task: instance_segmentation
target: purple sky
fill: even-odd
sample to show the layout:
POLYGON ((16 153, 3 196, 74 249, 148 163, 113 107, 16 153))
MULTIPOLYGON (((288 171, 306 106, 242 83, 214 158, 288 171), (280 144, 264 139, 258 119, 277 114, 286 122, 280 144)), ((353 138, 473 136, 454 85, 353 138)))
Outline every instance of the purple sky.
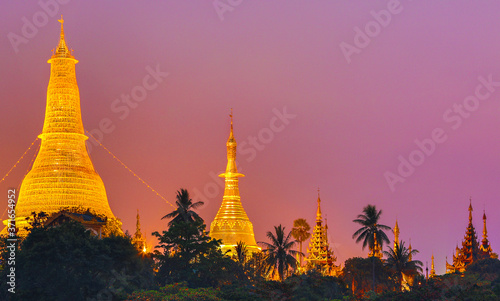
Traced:
MULTIPOLYGON (((194 195, 208 201, 200 213, 209 226, 222 200, 222 179, 213 180, 225 167, 230 107, 234 109, 236 139, 239 145, 239 170, 247 176, 239 181, 242 202, 253 224, 257 241, 266 240, 265 233, 280 223, 290 230, 294 219, 304 217, 313 225, 316 211, 317 187, 321 188, 322 210, 328 219, 330 241, 340 263, 350 257, 367 255, 350 237, 358 227, 352 221, 365 205, 374 204, 383 211, 381 223, 392 227, 398 217, 402 240, 411 240, 413 247, 421 251, 417 258, 426 263, 434 252, 437 273, 444 273, 445 255, 450 260, 456 244, 461 242, 468 220, 468 200, 472 195, 474 224, 482 237, 482 211, 486 209, 491 244, 494 252, 500 252, 500 186, 498 182, 500 173, 500 87, 494 86, 500 79, 500 3, 493 1, 403 1, 393 7, 390 1, 232 1, 235 7, 218 13, 211 1, 121 1, 120 5, 95 1, 72 1, 47 8, 52 16, 48 17, 41 5, 10 0, 0 8, 0 159, 0 174, 5 174, 42 130, 50 68, 47 62, 59 39, 58 15, 64 14, 66 40, 78 60, 77 71, 84 125, 87 130, 98 128, 101 120, 111 119, 113 130, 103 135, 102 142, 135 172, 173 203, 176 189, 186 188, 194 195), (124 116, 124 112, 112 107, 113 101, 141 89, 148 67, 170 73, 124 116), (386 172, 398 173, 399 155, 409 160, 410 153, 417 167, 391 190, 384 176, 386 172), (431 138, 435 129, 441 132, 442 143, 422 159, 415 142, 431 138), (36 33, 24 30, 25 42, 15 45, 8 38, 23 36, 23 17, 32 22, 36 17, 36 33), (384 26, 376 25, 374 14, 389 8, 393 11, 384 26), (276 111, 296 115, 282 127, 281 120, 275 122, 276 111), (358 29, 371 35, 369 43, 360 37, 354 42, 358 29), (358 49, 346 58, 340 45, 358 49), (480 79, 492 77, 493 85, 485 87, 480 79)), ((95 167, 104 181, 112 210, 123 222, 124 230, 134 231, 136 208, 140 209, 142 227, 151 242, 150 232, 165 229, 166 222, 159 219, 172 208, 150 191, 99 147, 93 146, 91 156, 95 167)), ((4 191, 19 184, 34 153, 33 149, 0 187, 4 191)), ((6 206, 7 198, 2 196, 0 206, 6 206)))

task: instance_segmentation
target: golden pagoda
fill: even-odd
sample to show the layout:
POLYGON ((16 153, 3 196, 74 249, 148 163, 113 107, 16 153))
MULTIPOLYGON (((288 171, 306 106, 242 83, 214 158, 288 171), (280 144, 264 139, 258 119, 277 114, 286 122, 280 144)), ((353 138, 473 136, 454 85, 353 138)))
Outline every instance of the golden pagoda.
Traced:
POLYGON ((231 111, 230 117, 231 121, 229 138, 227 142, 227 158, 228 162, 226 168, 226 172, 218 176, 225 178, 225 186, 223 200, 221 205, 214 220, 211 224, 210 231, 210 237, 222 240, 221 248, 223 252, 227 251, 234 252, 234 248, 238 242, 244 242, 249 253, 260 252, 261 248, 256 243, 254 235, 253 226, 248 217, 241 203, 241 198, 239 193, 238 178, 245 175, 238 173, 236 165, 236 152, 237 144, 233 132, 233 116, 231 111))
POLYGON ((382 252, 382 248, 377 239, 377 235, 375 231, 374 233, 374 246, 369 248, 371 249, 370 250, 368 254, 368 257, 377 257, 380 259, 381 259, 383 255, 382 252))
POLYGON ((487 238, 486 221, 486 215, 483 213, 483 220, 484 224, 482 245, 479 244, 475 228, 472 223, 472 213, 473 209, 470 199, 469 212, 469 222, 464 239, 462 243, 462 249, 456 246, 455 255, 453 255, 453 264, 446 263, 446 267, 447 273, 464 272, 467 266, 478 260, 488 258, 498 258, 497 254, 493 253, 490 246, 487 238))
POLYGON ((429 277, 432 278, 436 276, 434 261, 434 257, 432 253, 431 260, 431 268, 429 277))
POLYGON ((488 258, 488 257, 493 258, 498 258, 498 254, 494 253, 493 252, 488 239, 486 221, 486 215, 484 210, 483 212, 483 238, 480 247, 480 252, 482 256, 488 258))
MULTIPOLYGON (((402 290, 405 291, 411 290, 410 289, 414 282, 414 275, 408 275, 403 273, 402 276, 402 290)), ((399 237, 400 233, 400 231, 397 219, 396 220, 395 227, 393 228, 394 234, 394 244, 393 249, 394 253, 396 253, 400 243, 399 237)), ((411 239, 410 241, 408 250, 409 252, 408 261, 412 261, 412 257, 411 250, 412 252, 411 239)))
POLYGON ((317 210, 316 225, 314 226, 312 235, 307 250, 307 270, 315 269, 319 270, 323 275, 336 276, 340 274, 341 270, 340 266, 336 266, 335 263, 337 259, 334 255, 332 250, 330 250, 328 241, 327 232, 328 228, 325 221, 325 226, 323 226, 322 214, 320 205, 321 201, 318 188, 318 199, 317 201, 318 205, 317 210))
MULTIPOLYGON (((100 177, 95 170, 88 154, 85 142, 88 138, 84 133, 81 115, 79 91, 76 80, 75 65, 78 61, 74 57, 66 45, 62 17, 60 19, 61 26, 60 41, 52 56, 48 61, 51 65, 51 73, 47 91, 47 99, 45 117, 42 133, 38 136, 41 141, 40 149, 31 169, 22 182, 16 207, 16 225, 19 235, 25 235, 26 218, 31 216, 32 212, 44 212, 49 216, 62 210, 75 209, 86 210, 106 218, 108 222, 113 221, 121 225, 115 218, 109 206, 104 185, 100 177)), ((2 233, 6 232, 5 228, 2 233)))
POLYGON ((399 236, 400 232, 397 220, 396 218, 396 223, 394 229, 394 245, 393 249, 395 253, 399 245, 399 236))
POLYGON ((137 210, 136 223, 136 231, 131 241, 134 246, 140 251, 144 253, 148 252, 147 251, 146 239, 145 238, 141 231, 140 220, 139 210, 137 210))
POLYGON ((410 238, 409 245, 409 249, 408 247, 409 253, 409 261, 412 261, 412 249, 411 240, 410 238))

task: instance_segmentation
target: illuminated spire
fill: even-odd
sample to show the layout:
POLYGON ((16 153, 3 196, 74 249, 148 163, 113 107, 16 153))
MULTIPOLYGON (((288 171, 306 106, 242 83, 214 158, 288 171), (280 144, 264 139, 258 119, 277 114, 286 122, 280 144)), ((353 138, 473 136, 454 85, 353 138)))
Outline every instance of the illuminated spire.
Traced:
POLYGON ((236 177, 243 177, 244 175, 238 173, 236 163, 236 151, 237 145, 236 141, 234 137, 233 128, 233 117, 232 108, 231 110, 230 118, 231 122, 230 129, 230 134, 226 144, 227 148, 227 160, 226 173, 219 176, 221 177, 225 177, 226 175, 236 177))
POLYGON ((139 209, 137 209, 136 224, 136 234, 138 233, 142 233, 141 232, 140 220, 139 209))
POLYGON ((399 242, 399 235, 400 233, 397 219, 396 218, 396 223, 394 229, 394 252, 396 252, 399 242))
POLYGON ((432 278, 436 276, 435 268, 434 263, 434 257, 432 253, 431 261, 431 265, 430 278, 432 278))
POLYGON ((237 145, 233 131, 233 116, 232 111, 230 115, 231 121, 230 134, 226 144, 227 148, 227 158, 228 162, 226 168, 226 172, 218 176, 225 178, 225 186, 223 200, 221 205, 214 220, 211 224, 210 231, 210 237, 222 240, 223 244, 221 245, 222 251, 229 251, 233 252, 236 245, 240 241, 246 244, 247 249, 251 252, 261 251, 261 249, 256 243, 253 230, 253 226, 248 217, 242 205, 239 190, 238 178, 245 175, 238 173, 236 165, 236 149, 237 145))
POLYGON ((137 250, 141 251, 144 253, 148 252, 147 251, 146 240, 141 231, 140 220, 139 209, 137 209, 136 224, 136 231, 133 237, 132 238, 132 243, 137 249, 137 250))
POLYGON ((74 59, 73 55, 71 53, 66 44, 65 39, 63 24, 64 22, 62 14, 60 20, 58 20, 61 24, 61 28, 60 39, 59 43, 52 57, 53 58, 70 58, 74 59))
POLYGON ((408 247, 409 253, 409 261, 412 261, 412 252, 411 237, 409 240, 409 249, 408 247))
POLYGON ((317 219, 315 220, 320 221, 322 220, 322 216, 320 204, 321 203, 320 194, 320 190, 318 187, 318 197, 317 201, 318 205, 317 212, 317 219))
POLYGON ((483 257, 481 250, 481 246, 478 241, 476 231, 473 225, 472 220, 472 212, 473 210, 471 198, 470 199, 470 203, 468 208, 469 214, 469 221, 461 248, 457 245, 453 259, 453 264, 447 266, 447 273, 456 272, 464 272, 467 266, 483 257))
POLYGON ((369 253, 368 256, 369 257, 377 257, 381 259, 383 255, 382 252, 381 247, 378 241, 376 232, 373 233, 374 237, 374 243, 373 248, 371 248, 369 253))
POLYGON ((230 120, 230 136, 228 140, 228 142, 233 141, 235 143, 236 143, 234 138, 233 129, 233 110, 231 107, 230 120))
POLYGON ((113 222, 120 228, 121 223, 115 219, 109 205, 104 185, 100 177, 95 170, 89 156, 85 142, 88 138, 84 131, 81 114, 79 90, 76 79, 75 65, 78 61, 70 54, 64 39, 63 20, 61 16, 61 37, 56 51, 48 61, 50 65, 50 77, 47 92, 45 116, 42 133, 38 136, 41 140, 40 148, 32 167, 22 182, 16 207, 16 225, 21 228, 20 232, 22 236, 27 223, 26 218, 31 216, 32 212, 44 212, 49 215, 59 212, 63 208, 73 210, 90 210, 91 213, 107 217, 108 223, 113 222))
POLYGON ((323 224, 321 209, 321 201, 318 187, 317 212, 316 225, 314 226, 312 235, 307 250, 307 256, 306 260, 310 269, 319 269, 322 274, 332 276, 338 275, 341 271, 340 266, 336 266, 335 263, 337 259, 332 250, 330 250, 328 239, 328 227, 326 217, 324 225, 323 224))
POLYGON ((486 218, 487 220, 485 213, 485 211, 483 211, 483 240, 487 240, 487 233, 486 218))
POLYGON ((486 219, 485 211, 483 211, 483 240, 482 238, 480 249, 483 253, 483 254, 488 256, 494 258, 498 257, 497 254, 493 253, 492 249, 489 243, 488 236, 487 232, 486 219))
POLYGON ((473 209, 471 203, 471 197, 470 200, 470 204, 468 209, 469 213, 469 223, 471 226, 472 222, 472 213, 473 209))

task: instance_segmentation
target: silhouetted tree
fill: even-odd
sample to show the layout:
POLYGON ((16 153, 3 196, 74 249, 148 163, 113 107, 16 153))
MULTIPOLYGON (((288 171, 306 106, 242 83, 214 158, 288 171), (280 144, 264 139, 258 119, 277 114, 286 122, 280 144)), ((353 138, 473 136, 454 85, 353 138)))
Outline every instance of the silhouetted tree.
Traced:
POLYGON ((295 270, 297 266, 297 261, 295 256, 301 253, 292 249, 296 243, 296 241, 291 239, 291 231, 287 234, 285 234, 285 228, 280 225, 275 227, 275 233, 268 231, 266 236, 270 239, 271 243, 263 242, 258 242, 267 248, 263 251, 266 256, 266 261, 273 276, 277 271, 281 281, 284 279, 285 275, 290 269, 295 270))
POLYGON ((190 197, 188 191, 185 189, 180 189, 177 193, 176 198, 176 202, 177 208, 172 212, 162 217, 162 219, 171 218, 171 220, 168 225, 171 226, 172 224, 180 221, 191 222, 202 220, 201 218, 194 210, 198 208, 205 203, 201 201, 194 203, 190 197))
POLYGON ((397 281, 400 290, 402 289, 403 276, 415 277, 418 273, 422 271, 422 262, 417 260, 410 260, 410 256, 413 256, 419 253, 419 251, 415 249, 411 250, 411 251, 404 246, 404 242, 402 241, 397 244, 395 250, 389 247, 387 251, 383 251, 387 258, 385 265, 392 271, 393 275, 397 281))
MULTIPOLYGON (((377 211, 376 207, 373 205, 368 205, 363 208, 363 214, 358 215, 357 219, 352 221, 359 224, 363 226, 355 232, 352 237, 356 239, 356 243, 363 241, 363 250, 367 245, 372 251, 375 246, 375 236, 378 244, 383 249, 383 242, 389 243, 389 239, 383 230, 392 230, 389 226, 378 224, 378 222, 382 213, 382 210, 377 211)), ((373 261, 372 270, 372 288, 375 292, 375 264, 373 261)))
POLYGON ((310 226, 305 219, 301 218, 294 220, 294 226, 292 229, 292 235, 299 243, 300 254, 299 257, 299 265, 302 266, 302 256, 303 258, 302 249, 302 243, 308 239, 311 235, 309 232, 311 228, 310 226))

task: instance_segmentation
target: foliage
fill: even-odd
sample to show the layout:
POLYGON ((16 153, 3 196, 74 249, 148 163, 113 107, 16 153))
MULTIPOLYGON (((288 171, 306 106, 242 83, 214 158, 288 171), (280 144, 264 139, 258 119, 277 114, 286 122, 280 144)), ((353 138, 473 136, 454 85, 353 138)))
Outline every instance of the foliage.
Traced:
POLYGON ((107 218, 106 223, 102 228, 102 236, 104 237, 119 236, 123 236, 124 234, 121 227, 122 227, 122 223, 119 218, 112 217, 111 218, 107 218))
POLYGON ((256 293, 264 300, 298 300, 302 301, 329 300, 335 300, 350 296, 346 286, 339 278, 328 276, 324 276, 320 273, 316 271, 312 271, 305 274, 299 275, 293 275, 282 281, 267 281, 261 282, 256 285, 256 293))
MULTIPOLYGON (((127 238, 115 236, 99 240, 79 223, 71 221, 57 226, 48 228, 44 227, 33 228, 22 244, 21 248, 16 251, 16 294, 11 296, 15 300, 86 300, 102 296, 118 297, 137 289, 151 287, 153 283, 152 262, 149 258, 142 258, 127 238)), ((6 285, 3 281, 0 285, 0 299, 6 299, 6 285)), ((6 269, 1 276, 6 280, 6 269)))
POLYGON ((422 271, 422 262, 417 260, 410 260, 410 257, 419 253, 419 251, 415 249, 411 251, 404 246, 404 242, 400 241, 397 245, 395 249, 388 247, 388 251, 383 251, 387 258, 385 264, 389 269, 392 273, 392 277, 396 280, 399 285, 399 289, 401 290, 403 281, 403 276, 415 277, 418 273, 422 271))
POLYGON ((383 261, 376 257, 365 258, 355 257, 356 258, 351 258, 345 261, 343 272, 341 278, 356 296, 361 296, 372 289, 372 273, 373 263, 375 266, 375 277, 377 285, 376 288, 376 292, 381 292, 385 290, 392 290, 394 286, 391 280, 390 281, 391 272, 383 263, 383 261))
POLYGON ((33 212, 31 213, 31 217, 27 217, 25 218, 30 226, 27 230, 30 231, 34 228, 38 228, 42 227, 45 221, 47 220, 48 216, 45 212, 41 211, 42 212, 33 212))
POLYGON ((275 233, 268 231, 266 236, 270 239, 271 243, 263 242, 259 242, 267 248, 263 251, 266 256, 266 261, 270 269, 272 277, 277 272, 282 281, 286 275, 295 270, 297 266, 297 261, 295 256, 301 253, 292 249, 297 241, 291 240, 291 232, 285 235, 285 228, 280 225, 275 227, 275 233))
POLYGON ((154 232, 153 235, 159 239, 159 245, 155 247, 162 250, 162 252, 156 250, 154 256, 157 261, 158 272, 157 275, 158 282, 162 285, 186 281, 190 287, 206 287, 211 286, 215 287, 239 279, 231 274, 244 275, 239 269, 238 265, 227 256, 223 255, 219 247, 221 241, 210 238, 205 231, 206 226, 202 220, 195 220, 192 222, 187 222, 183 220, 178 220, 171 225, 169 229, 161 234, 154 232))
POLYGON ((417 283, 407 292, 387 292, 378 296, 375 300, 400 300, 404 301, 429 300, 466 300, 471 301, 496 300, 500 300, 500 261, 497 259, 488 259, 475 262, 469 266, 465 273, 448 274, 432 278, 428 280, 417 283))
POLYGON ((240 240, 234 248, 235 254, 233 257, 233 258, 240 266, 245 267, 245 266, 247 262, 248 252, 247 247, 245 243, 241 241, 240 240))
POLYGON ((266 255, 262 252, 254 252, 248 260, 244 270, 245 273, 253 282, 262 281, 268 276, 269 272, 269 267, 266 261, 266 255))
MULTIPOLYGON (((384 242, 389 243, 389 239, 383 230, 390 230, 391 228, 385 225, 378 224, 378 222, 382 213, 382 210, 377 211, 376 207, 373 205, 368 205, 363 208, 363 214, 358 215, 357 219, 352 221, 359 224, 363 226, 355 232, 352 236, 354 240, 356 237, 356 243, 363 241, 363 250, 367 245, 373 252, 372 256, 375 257, 375 248, 376 242, 381 250, 384 242)), ((376 288, 375 263, 375 259, 372 262, 372 289, 374 292, 376 288)))
POLYGON ((171 226, 176 223, 183 221, 184 222, 193 222, 202 220, 200 216, 194 211, 192 211, 196 209, 204 204, 204 202, 200 201, 193 203, 191 199, 187 190, 185 189, 180 189, 180 191, 177 191, 176 199, 176 203, 177 207, 174 211, 162 217, 162 219, 170 218, 171 220, 168 225, 171 226))
MULTIPOLYGON (((301 218, 295 220, 293 226, 292 231, 292 235, 299 243, 299 247, 300 253, 302 253, 302 243, 307 240, 311 236, 310 232, 309 232, 311 228, 310 226, 305 219, 301 218)), ((300 264, 302 264, 302 258, 303 254, 301 254, 300 255, 300 264)))
POLYGON ((159 291, 152 290, 146 291, 137 291, 131 294, 127 299, 129 301, 215 301, 224 300, 217 296, 218 290, 211 288, 189 288, 185 282, 177 283, 171 284, 161 287, 159 291))
POLYGON ((363 214, 358 215, 357 219, 352 221, 359 224, 363 226, 355 232, 352 237, 356 239, 356 243, 363 241, 363 250, 367 245, 371 250, 375 244, 374 237, 376 233, 376 235, 378 244, 382 247, 384 242, 389 244, 389 239, 383 230, 391 230, 391 228, 385 225, 378 224, 378 222, 382 213, 382 210, 377 211, 376 207, 373 205, 367 205, 363 210, 363 214))
POLYGON ((492 281, 496 279, 500 278, 500 260, 491 258, 488 258, 474 262, 468 266, 466 272, 469 274, 479 274, 483 278, 492 281))

